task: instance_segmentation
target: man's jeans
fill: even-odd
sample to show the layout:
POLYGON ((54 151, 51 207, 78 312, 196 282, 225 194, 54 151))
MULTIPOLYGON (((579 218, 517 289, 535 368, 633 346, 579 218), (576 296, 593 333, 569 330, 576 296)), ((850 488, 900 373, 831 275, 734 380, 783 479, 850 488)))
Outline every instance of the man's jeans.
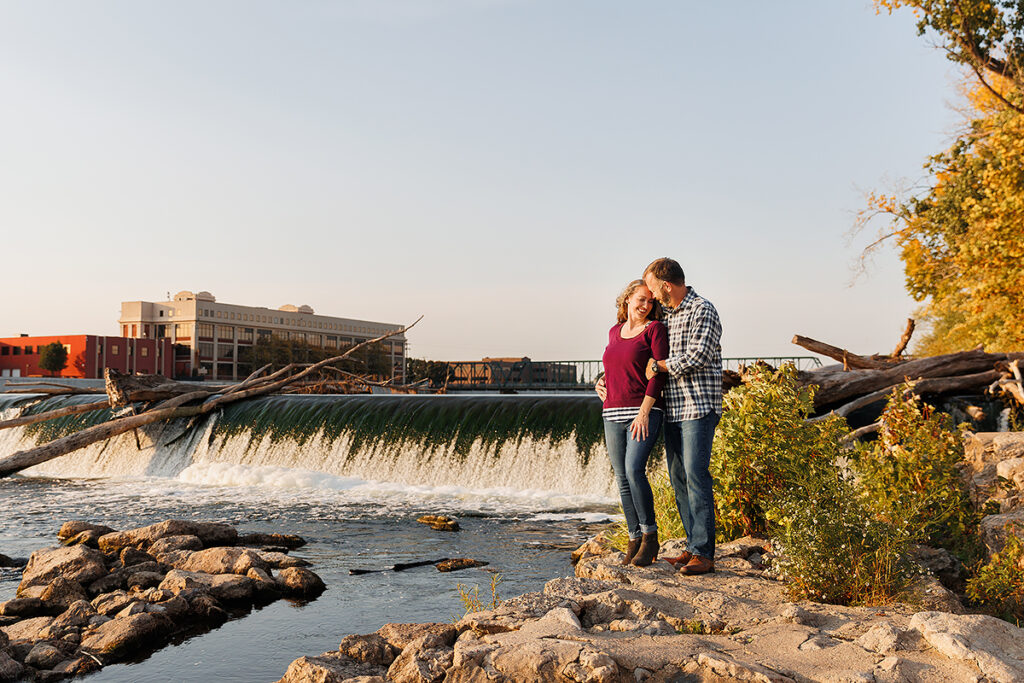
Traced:
POLYGON ((663 417, 661 410, 652 410, 649 417, 648 438, 643 441, 634 440, 630 432, 630 423, 604 421, 606 446, 614 471, 630 539, 638 538, 644 533, 651 533, 657 530, 654 507, 653 494, 646 473, 647 461, 659 434, 663 417))
POLYGON ((715 547, 715 511, 713 495, 713 482, 709 469, 714 431, 721 417, 713 411, 698 419, 665 423, 665 446, 667 466, 679 513, 686 533, 688 550, 693 554, 713 559, 715 547))

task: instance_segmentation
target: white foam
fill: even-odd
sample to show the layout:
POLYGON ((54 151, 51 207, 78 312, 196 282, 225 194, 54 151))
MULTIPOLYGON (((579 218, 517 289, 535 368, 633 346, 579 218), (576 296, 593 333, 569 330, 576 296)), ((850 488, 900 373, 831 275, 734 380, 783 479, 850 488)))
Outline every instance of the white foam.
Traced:
POLYGON ((191 464, 178 475, 177 480, 186 483, 207 486, 251 486, 293 489, 316 489, 332 491, 341 491, 350 489, 364 483, 362 479, 334 475, 303 469, 264 465, 256 466, 219 462, 206 462, 191 464))

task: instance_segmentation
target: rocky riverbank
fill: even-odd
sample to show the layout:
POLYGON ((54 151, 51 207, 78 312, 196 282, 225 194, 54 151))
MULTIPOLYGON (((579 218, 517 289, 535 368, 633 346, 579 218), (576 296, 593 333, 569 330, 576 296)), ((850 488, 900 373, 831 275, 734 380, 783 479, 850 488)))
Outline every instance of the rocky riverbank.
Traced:
MULTIPOLYGON (((647 568, 620 566, 621 553, 610 549, 598 537, 576 551, 575 576, 550 581, 542 591, 509 599, 493 610, 468 614, 457 623, 387 624, 374 634, 344 637, 337 651, 295 660, 279 683, 317 680, 326 683, 560 681, 583 683, 696 680, 717 681, 1024 681, 1024 630, 990 616, 959 614, 959 602, 934 579, 923 580, 914 599, 923 604, 896 603, 882 607, 848 607, 786 600, 782 584, 763 571, 759 561, 766 551, 757 539, 741 539, 718 548, 716 574, 688 577, 677 575, 668 564, 660 561, 647 568)), ((673 541, 663 545, 663 552, 674 553, 678 546, 673 541)))
POLYGON ((285 597, 314 598, 326 588, 318 576, 305 567, 310 563, 287 554, 306 543, 298 536, 278 533, 239 535, 235 528, 222 523, 169 520, 152 525, 121 531, 80 521, 63 524, 57 536, 64 545, 38 550, 31 555, 23 571, 16 598, 0 604, 0 681, 28 680, 51 681, 95 671, 105 665, 157 649, 176 633, 220 624, 235 610, 285 597))

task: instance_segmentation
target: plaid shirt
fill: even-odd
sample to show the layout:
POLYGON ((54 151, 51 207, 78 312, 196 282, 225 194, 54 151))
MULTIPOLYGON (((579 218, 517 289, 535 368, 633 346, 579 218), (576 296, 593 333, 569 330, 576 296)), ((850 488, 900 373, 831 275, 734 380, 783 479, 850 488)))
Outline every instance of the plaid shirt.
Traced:
POLYGON ((719 316, 712 303, 699 296, 691 286, 687 294, 676 308, 665 308, 666 316, 665 321, 669 335, 669 356, 666 362, 670 377, 664 389, 667 409, 666 420, 674 422, 701 418, 712 411, 722 414, 722 361, 720 341, 722 328, 719 316))

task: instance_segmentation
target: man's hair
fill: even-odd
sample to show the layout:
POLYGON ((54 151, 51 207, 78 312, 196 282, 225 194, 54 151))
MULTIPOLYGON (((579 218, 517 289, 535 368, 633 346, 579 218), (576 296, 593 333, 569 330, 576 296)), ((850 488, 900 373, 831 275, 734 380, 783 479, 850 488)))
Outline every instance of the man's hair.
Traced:
POLYGON ((679 286, 685 285, 685 275, 683 270, 678 261, 665 257, 655 260, 647 266, 643 274, 645 276, 649 273, 659 280, 679 286))

